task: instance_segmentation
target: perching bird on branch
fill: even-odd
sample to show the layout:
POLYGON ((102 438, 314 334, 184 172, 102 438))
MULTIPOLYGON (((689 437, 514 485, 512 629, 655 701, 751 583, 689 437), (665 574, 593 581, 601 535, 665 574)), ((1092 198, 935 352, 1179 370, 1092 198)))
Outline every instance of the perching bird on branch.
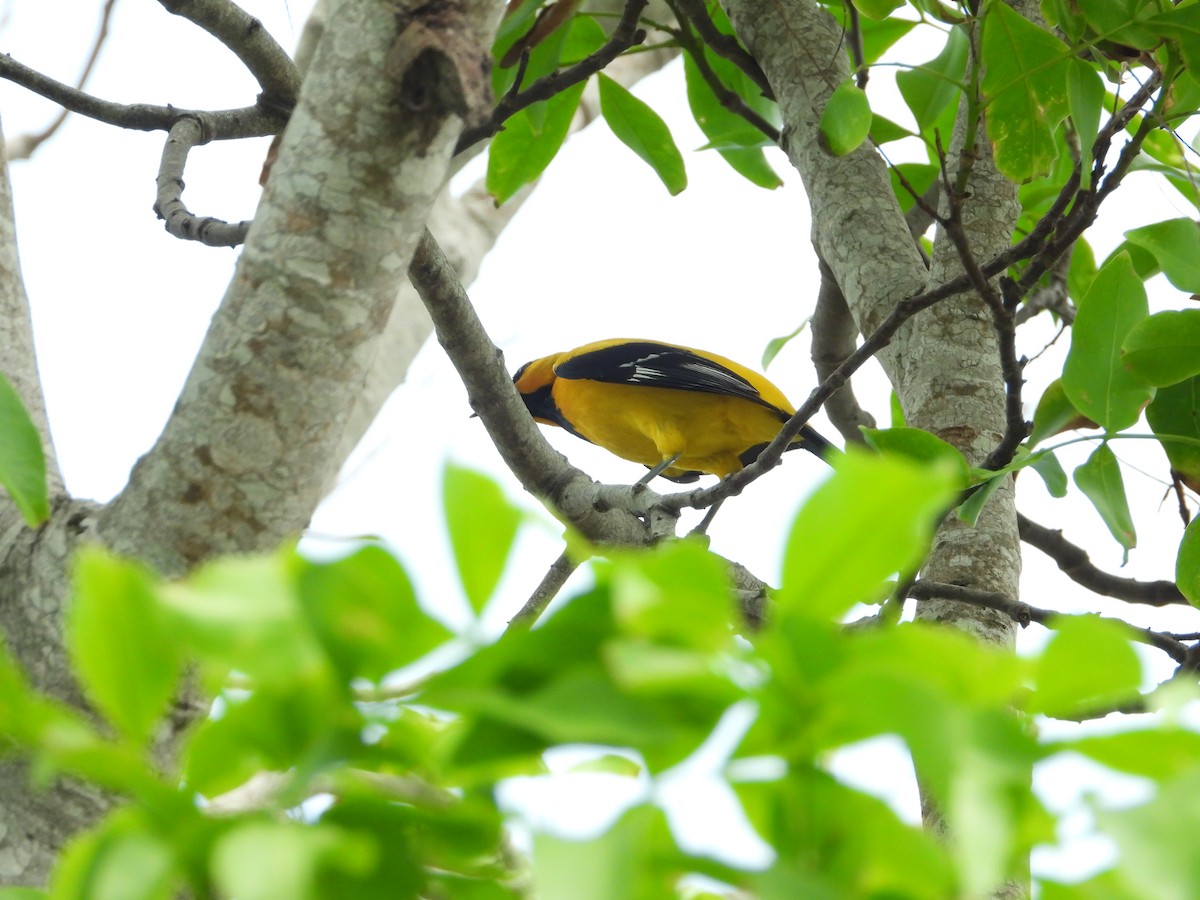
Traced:
MULTIPOLYGON (((536 421, 559 426, 621 457, 650 467, 639 485, 658 475, 679 482, 694 482, 701 473, 725 477, 753 462, 796 410, 778 388, 762 375, 721 356, 700 350, 648 340, 611 338, 525 363, 514 376, 514 383, 536 421)), ((787 449, 802 447, 824 459, 833 446, 806 424, 787 449)))

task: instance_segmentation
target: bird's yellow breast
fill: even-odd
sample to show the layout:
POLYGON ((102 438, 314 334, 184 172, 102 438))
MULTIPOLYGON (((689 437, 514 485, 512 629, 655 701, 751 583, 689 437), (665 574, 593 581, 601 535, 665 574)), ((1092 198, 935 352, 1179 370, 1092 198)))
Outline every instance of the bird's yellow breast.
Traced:
POLYGON ((771 441, 783 426, 779 413, 761 404, 741 398, 701 392, 560 378, 554 382, 553 400, 580 435, 625 459, 653 466, 678 454, 680 458, 667 472, 670 476, 692 470, 724 477, 744 467, 738 456, 751 447, 771 441))

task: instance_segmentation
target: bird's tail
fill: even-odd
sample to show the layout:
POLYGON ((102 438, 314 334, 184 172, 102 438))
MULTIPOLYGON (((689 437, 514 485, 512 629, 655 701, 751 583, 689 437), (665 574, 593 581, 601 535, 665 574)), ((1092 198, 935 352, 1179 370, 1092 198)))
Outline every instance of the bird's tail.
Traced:
POLYGON ((829 462, 833 453, 838 453, 838 448, 812 428, 805 424, 798 435, 787 449, 790 450, 798 448, 806 449, 823 460, 829 462))

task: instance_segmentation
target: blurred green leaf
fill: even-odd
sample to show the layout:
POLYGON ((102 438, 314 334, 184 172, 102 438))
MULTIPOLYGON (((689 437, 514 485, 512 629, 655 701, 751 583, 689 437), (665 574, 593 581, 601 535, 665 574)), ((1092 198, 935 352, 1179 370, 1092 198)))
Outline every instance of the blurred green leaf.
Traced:
POLYGON ((1148 315, 1148 304, 1145 289, 1127 254, 1120 254, 1109 260, 1100 271, 1080 304, 1077 318, 1072 330, 1072 343, 1064 366, 1062 380, 1065 394, 1076 409, 1112 433, 1129 427, 1136 421, 1142 409, 1154 397, 1154 390, 1143 385, 1126 370, 1120 358, 1120 346, 1134 326, 1148 315))
POLYGON ((996 167, 1007 177, 1019 183, 1049 172, 1057 156, 1054 131, 1070 111, 1065 85, 1071 76, 1071 53, 1061 41, 1029 20, 1000 0, 988 0, 985 13, 982 46, 983 77, 982 90, 989 110, 986 118, 988 134, 993 143, 996 167))
POLYGON ((907 427, 896 427, 887 429, 861 429, 866 444, 878 452, 906 458, 924 464, 945 464, 948 469, 957 469, 964 483, 971 477, 970 467, 962 453, 952 445, 923 429, 907 427))
POLYGON ((867 139, 872 123, 872 114, 866 93, 850 79, 839 84, 827 101, 819 125, 821 148, 834 156, 844 156, 856 149, 867 139))
POLYGON ((1194 606, 1200 607, 1200 530, 1199 519, 1193 519, 1186 528, 1177 555, 1175 578, 1180 591, 1194 606))
POLYGON ((443 496, 447 526, 461 582, 470 605, 477 614, 481 612, 494 592, 506 565, 521 518, 521 513, 505 496, 501 488, 485 475, 448 463, 443 475, 443 496))
POLYGON ((44 453, 38 431, 11 382, 0 372, 0 486, 5 489, 30 527, 37 527, 49 517, 44 453))
POLYGON ((928 550, 934 527, 956 493, 965 486, 961 471, 946 461, 924 466, 903 458, 848 452, 834 463, 835 475, 815 491, 797 515, 787 541, 779 604, 818 618, 837 618, 857 602, 878 602, 881 585, 894 572, 912 570, 928 550))
POLYGON ((1113 536, 1126 552, 1136 546, 1136 533, 1129 508, 1119 464, 1109 445, 1105 442, 1096 449, 1085 463, 1076 468, 1074 475, 1075 483, 1093 504, 1113 536))
POLYGON ((601 73, 598 77, 601 112, 615 135, 652 167, 672 196, 686 189, 687 179, 683 159, 665 123, 654 110, 615 81, 601 73))
POLYGON ((113 814, 94 829, 75 838, 66 848, 52 878, 51 895, 55 900, 165 900, 175 895, 177 875, 172 849, 161 834, 154 833, 134 810, 113 814))
POLYGON ((294 555, 290 547, 271 556, 224 558, 204 565, 183 579, 160 585, 158 595, 191 651, 202 657, 217 685, 231 668, 263 681, 290 682, 300 673, 324 666, 325 658, 301 612, 293 577, 294 555))
POLYGON ((120 560, 95 547, 84 547, 77 557, 74 578, 74 597, 67 616, 66 631, 71 660, 91 701, 118 730, 135 742, 144 743, 152 737, 176 690, 184 658, 178 637, 155 594, 156 579, 138 563, 120 560))
MULTIPOLYGON (((1200 734, 1179 728, 1163 727, 1110 734, 1086 735, 1061 743, 1061 749, 1080 753, 1116 771, 1157 780, 1172 778, 1200 767, 1200 734)), ((1094 655, 1089 649, 1088 656, 1094 655)))
POLYGON ((523 187, 537 179, 556 155, 567 134, 585 85, 581 82, 558 93, 546 101, 540 101, 508 118, 502 131, 493 137, 489 146, 486 186, 498 205, 504 203, 523 187))
POLYGON ((1200 293, 1200 225, 1193 219, 1184 217, 1166 220, 1125 232, 1126 240, 1152 254, 1168 279, 1174 286, 1188 293, 1200 293))
POLYGON ((737 792, 747 807, 761 807, 755 822, 779 854, 770 868, 753 876, 754 896, 769 900, 791 900, 797 898, 901 897, 929 899, 956 896, 954 875, 944 848, 917 827, 900 821, 894 812, 881 801, 840 784, 826 773, 807 767, 796 767, 780 782, 737 785, 737 792))
POLYGON ((314 631, 347 683, 357 677, 377 681, 387 674, 417 660, 450 638, 452 633, 420 608, 409 577, 396 559, 378 547, 366 547, 337 562, 321 564, 305 562, 300 565, 297 577, 299 596, 314 631))
POLYGON ((624 813, 616 823, 596 839, 588 841, 569 840, 542 833, 535 834, 533 852, 533 880, 539 900, 647 900, 676 896, 674 884, 686 860, 676 847, 663 813, 653 806, 639 806, 624 813))
POLYGON ((1146 409, 1146 417, 1155 435, 1159 437, 1172 469, 1192 490, 1200 490, 1200 376, 1196 376, 1179 383, 1158 389, 1154 399, 1146 409))
POLYGON ((912 113, 920 131, 924 132, 937 121, 939 117, 955 98, 961 95, 963 79, 968 58, 969 43, 965 32, 955 27, 947 33, 945 45, 936 57, 923 65, 896 74, 896 82, 904 101, 912 113))
POLYGON ((1136 377, 1151 385, 1165 386, 1177 383, 1200 373, 1200 310, 1167 310, 1150 315, 1133 326, 1122 344, 1122 358, 1125 365, 1136 377))
POLYGON ((239 900, 316 900, 320 895, 317 890, 318 876, 322 869, 328 868, 356 874, 373 866, 376 849, 360 837, 331 826, 265 820, 247 821, 230 830, 214 847, 211 862, 212 878, 224 893, 239 900))
POLYGON ((1095 616, 1061 616, 1054 621, 1055 634, 1033 668, 1036 688, 1027 705, 1027 711, 1060 718, 1089 713, 1129 699, 1136 695, 1141 681, 1141 665, 1131 644, 1125 627, 1095 616))
POLYGON ((1161 781, 1156 797, 1142 805, 1120 810, 1096 810, 1095 815, 1100 826, 1116 843, 1120 851, 1118 872, 1125 885, 1147 900, 1191 900, 1200 881, 1200 844, 1193 839, 1200 830, 1200 768, 1194 768, 1179 776, 1161 781))
POLYGON ((613 565, 610 573, 614 616, 623 633, 677 646, 713 651, 727 648, 731 640, 730 625, 737 612, 730 598, 730 585, 727 562, 696 540, 670 542, 647 551, 613 555, 613 565))

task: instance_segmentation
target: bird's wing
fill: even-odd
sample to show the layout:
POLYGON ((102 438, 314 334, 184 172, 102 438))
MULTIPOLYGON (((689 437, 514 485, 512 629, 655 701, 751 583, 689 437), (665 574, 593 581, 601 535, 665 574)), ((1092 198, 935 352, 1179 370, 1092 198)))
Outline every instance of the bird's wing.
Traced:
POLYGON ((687 349, 648 341, 626 341, 573 356, 555 365, 555 375, 560 378, 684 390, 738 397, 775 408, 760 396, 759 392, 749 380, 718 362, 687 349))

